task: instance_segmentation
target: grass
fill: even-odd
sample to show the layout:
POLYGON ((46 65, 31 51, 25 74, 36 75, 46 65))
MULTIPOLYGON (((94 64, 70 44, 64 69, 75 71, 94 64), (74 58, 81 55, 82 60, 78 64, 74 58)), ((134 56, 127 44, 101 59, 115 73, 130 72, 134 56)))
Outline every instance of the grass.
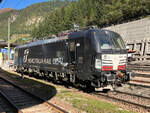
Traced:
POLYGON ((57 97, 63 100, 67 101, 71 104, 76 108, 80 110, 85 111, 87 113, 135 113, 137 112, 129 111, 125 110, 118 107, 118 106, 104 101, 98 100, 95 98, 90 97, 92 96, 87 96, 83 94, 78 92, 79 91, 70 90, 64 87, 59 85, 55 85, 51 83, 42 81, 43 80, 33 79, 35 78, 31 79, 26 78, 22 79, 18 79, 18 75, 9 73, 9 72, 4 71, 0 70, 3 72, 9 77, 13 78, 16 82, 17 81, 19 80, 19 84, 23 85, 28 86, 36 90, 40 93, 41 92, 43 92, 47 94, 51 92, 52 92, 52 87, 55 87, 57 91, 55 97, 57 97), (41 90, 40 92, 38 91, 41 90), (48 84, 50 85, 47 85, 48 84))
POLYGON ((86 113, 135 113, 137 112, 129 111, 118 108, 118 106, 111 104, 107 102, 102 101, 88 97, 85 96, 77 93, 75 92, 64 90, 62 90, 58 95, 58 92, 56 96, 60 98, 70 102, 74 107, 84 111, 86 111, 86 113))

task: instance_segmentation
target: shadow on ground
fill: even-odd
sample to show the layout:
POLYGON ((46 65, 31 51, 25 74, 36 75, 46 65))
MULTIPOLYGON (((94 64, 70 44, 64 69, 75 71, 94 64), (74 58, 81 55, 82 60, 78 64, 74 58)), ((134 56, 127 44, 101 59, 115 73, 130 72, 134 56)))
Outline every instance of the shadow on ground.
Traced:
MULTIPOLYGON (((21 78, 19 75, 6 71, 2 69, 0 69, 0 77, 2 77, 8 80, 21 87, 29 92, 30 92, 38 96, 39 96, 47 101, 51 100, 57 93, 57 91, 55 87, 51 85, 47 84, 44 84, 46 83, 39 81, 41 80, 35 80, 34 78, 32 79, 25 77, 26 78, 21 78)), ((43 103, 42 101, 38 102, 32 102, 32 100, 33 99, 29 100, 26 102, 25 103, 23 106, 22 104, 20 108, 23 109, 31 108, 32 107, 37 106, 43 103)), ((3 91, 5 90, 3 89, 7 89, 5 87, 7 86, 3 85, 2 84, 0 81, 0 90, 3 91)), ((9 94, 5 93, 7 96, 9 99, 9 94)), ((15 94, 15 90, 13 93, 15 94)), ((33 98, 35 97, 31 97, 33 98)), ((17 96, 17 93, 16 94, 17 96)))

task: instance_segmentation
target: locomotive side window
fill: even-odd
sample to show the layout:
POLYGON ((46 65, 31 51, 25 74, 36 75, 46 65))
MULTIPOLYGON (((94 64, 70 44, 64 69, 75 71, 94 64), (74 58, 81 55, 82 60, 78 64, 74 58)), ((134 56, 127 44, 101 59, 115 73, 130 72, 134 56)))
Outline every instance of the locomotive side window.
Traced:
POLYGON ((15 49, 15 52, 14 57, 17 58, 18 58, 18 50, 15 49))
POLYGON ((17 64, 18 60, 17 62, 18 56, 18 49, 15 49, 14 59, 14 63, 17 64))
POLYGON ((125 46, 122 39, 119 35, 113 34, 115 35, 113 35, 109 38, 111 39, 113 44, 111 45, 114 45, 115 48, 125 49, 125 46))
POLYGON ((75 62, 75 42, 70 42, 70 48, 69 46, 70 53, 71 63, 74 64, 75 62))
POLYGON ((71 52, 75 51, 75 42, 71 42, 70 45, 70 50, 71 52))

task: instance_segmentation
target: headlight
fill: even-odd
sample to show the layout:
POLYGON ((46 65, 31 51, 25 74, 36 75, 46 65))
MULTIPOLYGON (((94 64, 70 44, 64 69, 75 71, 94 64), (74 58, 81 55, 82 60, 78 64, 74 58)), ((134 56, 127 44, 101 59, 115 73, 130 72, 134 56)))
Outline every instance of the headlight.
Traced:
POLYGON ((101 60, 100 59, 96 59, 95 62, 95 68, 97 69, 101 69, 101 60))

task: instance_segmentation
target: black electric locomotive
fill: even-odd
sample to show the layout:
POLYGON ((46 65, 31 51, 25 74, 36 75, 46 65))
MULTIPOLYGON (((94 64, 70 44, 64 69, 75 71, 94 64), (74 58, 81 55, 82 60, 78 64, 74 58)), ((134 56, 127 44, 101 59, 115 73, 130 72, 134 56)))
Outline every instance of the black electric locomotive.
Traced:
POLYGON ((31 74, 35 76, 41 76, 52 79, 58 81, 66 81, 72 83, 84 84, 88 87, 98 88, 100 87, 104 87, 108 85, 120 84, 129 81, 132 76, 131 72, 127 71, 127 53, 124 42, 119 34, 108 30, 94 29, 89 29, 87 30, 83 30, 72 32, 67 35, 62 36, 49 39, 41 40, 33 42, 20 46, 15 49, 15 66, 17 71, 23 73, 27 73, 31 74))

